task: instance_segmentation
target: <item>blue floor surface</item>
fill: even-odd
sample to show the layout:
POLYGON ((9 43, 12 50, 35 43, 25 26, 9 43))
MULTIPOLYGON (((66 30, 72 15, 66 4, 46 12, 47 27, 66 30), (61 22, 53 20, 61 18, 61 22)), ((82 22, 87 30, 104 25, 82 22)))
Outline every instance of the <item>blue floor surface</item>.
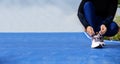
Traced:
POLYGON ((120 64, 120 46, 120 42, 116 41, 105 41, 106 45, 104 48, 100 49, 91 49, 90 45, 91 45, 90 39, 88 39, 84 33, 0 33, 0 64, 120 64))

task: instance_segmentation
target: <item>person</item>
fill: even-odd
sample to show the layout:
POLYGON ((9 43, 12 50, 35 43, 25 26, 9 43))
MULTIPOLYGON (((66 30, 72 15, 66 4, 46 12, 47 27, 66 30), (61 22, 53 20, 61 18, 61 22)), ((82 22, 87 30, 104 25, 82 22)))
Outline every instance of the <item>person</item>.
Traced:
POLYGON ((108 37, 113 36, 116 34, 117 34, 118 30, 118 25, 113 21, 117 8, 118 0, 82 0, 78 9, 78 17, 85 28, 85 30, 92 38, 92 43, 91 47, 94 48, 102 48, 105 44, 103 40, 104 35, 105 36, 110 36, 108 37))

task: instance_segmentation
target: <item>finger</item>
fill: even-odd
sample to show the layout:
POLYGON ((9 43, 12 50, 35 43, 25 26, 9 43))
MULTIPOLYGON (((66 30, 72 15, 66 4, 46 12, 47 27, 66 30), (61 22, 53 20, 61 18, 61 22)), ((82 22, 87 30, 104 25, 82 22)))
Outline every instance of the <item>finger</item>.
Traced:
POLYGON ((91 36, 94 35, 94 31, 92 29, 91 32, 91 36))
POLYGON ((90 37, 92 32, 90 31, 89 31, 89 32, 90 37))
POLYGON ((87 31, 87 32, 91 37, 92 34, 90 33, 92 33, 91 30, 87 31))
POLYGON ((92 28, 91 32, 92 30, 92 35, 95 34, 94 30, 92 28))
POLYGON ((101 30, 100 32, 102 35, 105 34, 106 30, 101 30))
POLYGON ((105 30, 102 26, 101 30, 104 31, 105 30))

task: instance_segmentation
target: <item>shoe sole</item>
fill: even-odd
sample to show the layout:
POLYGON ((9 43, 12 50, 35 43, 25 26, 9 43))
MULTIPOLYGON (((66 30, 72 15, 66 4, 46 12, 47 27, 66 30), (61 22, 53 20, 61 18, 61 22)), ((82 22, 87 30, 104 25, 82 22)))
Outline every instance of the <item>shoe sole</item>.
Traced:
POLYGON ((102 45, 98 45, 100 46, 92 47, 93 48, 103 48, 103 46, 102 45))

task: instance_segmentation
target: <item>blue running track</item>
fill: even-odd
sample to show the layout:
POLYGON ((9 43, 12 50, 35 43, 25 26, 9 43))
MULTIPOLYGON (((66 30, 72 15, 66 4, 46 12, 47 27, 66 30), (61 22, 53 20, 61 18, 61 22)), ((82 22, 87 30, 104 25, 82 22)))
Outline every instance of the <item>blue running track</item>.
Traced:
POLYGON ((0 64, 120 64, 120 42, 118 41, 105 41, 106 45, 104 48, 100 49, 91 49, 91 44, 90 39, 87 38, 85 34, 85 33, 81 32, 83 33, 74 32, 76 33, 0 33, 0 64))

